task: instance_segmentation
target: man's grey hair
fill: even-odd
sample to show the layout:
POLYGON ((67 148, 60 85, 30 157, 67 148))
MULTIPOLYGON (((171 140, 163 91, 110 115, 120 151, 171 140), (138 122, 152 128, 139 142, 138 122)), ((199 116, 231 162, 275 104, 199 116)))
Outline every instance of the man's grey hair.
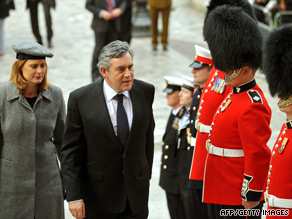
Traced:
POLYGON ((117 41, 113 41, 105 46, 103 48, 100 53, 99 58, 98 69, 101 65, 108 72, 111 65, 111 59, 114 58, 118 58, 122 56, 128 52, 131 56, 133 59, 133 55, 134 55, 132 50, 127 42, 116 40, 117 41))

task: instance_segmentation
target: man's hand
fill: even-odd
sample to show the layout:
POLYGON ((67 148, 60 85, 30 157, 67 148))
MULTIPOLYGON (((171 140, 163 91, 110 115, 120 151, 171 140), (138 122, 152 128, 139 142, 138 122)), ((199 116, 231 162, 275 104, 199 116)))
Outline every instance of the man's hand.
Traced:
POLYGON ((113 9, 111 13, 112 15, 112 19, 113 19, 117 17, 121 16, 122 12, 123 11, 119 8, 114 8, 116 9, 113 9))
POLYGON ((77 219, 81 219, 85 218, 85 205, 83 201, 76 201, 69 203, 69 209, 73 217, 75 217, 77 219))
POLYGON ((112 14, 109 12, 105 10, 103 10, 101 14, 102 18, 105 20, 110 20, 112 18, 112 14))
POLYGON ((242 204, 245 208, 246 209, 250 209, 256 207, 258 205, 259 205, 260 202, 258 201, 244 201, 243 199, 242 204))

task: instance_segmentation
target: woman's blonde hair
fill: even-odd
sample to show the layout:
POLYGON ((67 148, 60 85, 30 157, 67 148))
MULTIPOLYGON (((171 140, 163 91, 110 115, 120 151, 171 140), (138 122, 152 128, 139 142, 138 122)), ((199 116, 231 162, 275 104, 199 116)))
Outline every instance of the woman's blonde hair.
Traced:
MULTIPOLYGON (((24 77, 21 69, 23 67, 27 60, 21 60, 17 59, 14 63, 12 67, 11 75, 10 76, 10 80, 17 86, 19 93, 21 93, 23 94, 26 88, 26 85, 27 81, 24 77)), ((41 92, 47 89, 49 85, 47 78, 47 69, 44 76, 44 77, 42 81, 38 86, 38 91, 41 92)))

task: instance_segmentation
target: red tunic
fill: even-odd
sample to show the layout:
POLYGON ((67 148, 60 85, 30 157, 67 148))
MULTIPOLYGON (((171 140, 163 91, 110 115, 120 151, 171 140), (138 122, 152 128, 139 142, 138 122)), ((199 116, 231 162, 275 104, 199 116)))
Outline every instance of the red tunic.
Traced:
MULTIPOLYGON (((272 155, 267 186, 266 190, 267 190, 268 194, 275 196, 282 199, 292 199, 292 120, 282 125, 280 133, 274 146, 272 151, 272 155), (287 143, 282 144, 285 140, 287 137, 287 143)), ((292 218, 292 209, 289 209, 289 215, 284 217, 282 216, 270 216, 268 214, 266 218, 292 218)), ((270 207, 268 204, 268 209, 278 209, 280 208, 270 207)))
MULTIPOLYGON (((215 92, 213 88, 215 83, 222 81, 219 79, 224 79, 225 74, 222 72, 217 70, 213 67, 211 71, 210 76, 203 91, 199 108, 198 113, 198 119, 202 124, 210 126, 213 118, 218 108, 222 102, 232 90, 230 87, 225 87, 222 93, 215 92)), ((205 162, 207 153, 205 145, 208 138, 208 133, 203 133, 198 130, 196 140, 195 150, 193 155, 193 159, 190 174, 190 179, 197 180, 203 180, 204 174, 205 162)))
POLYGON ((206 160, 204 181, 203 202, 227 205, 242 205, 242 200, 253 201, 263 200, 263 195, 268 172, 271 154, 269 147, 266 145, 271 135, 271 131, 269 126, 271 117, 271 111, 262 91, 253 80, 247 84, 234 88, 232 93, 225 99, 216 113, 211 127, 212 127, 209 137, 211 144, 219 148, 236 149, 243 149, 244 157, 225 157, 208 154, 206 160), (228 99, 232 102, 227 106, 228 99))

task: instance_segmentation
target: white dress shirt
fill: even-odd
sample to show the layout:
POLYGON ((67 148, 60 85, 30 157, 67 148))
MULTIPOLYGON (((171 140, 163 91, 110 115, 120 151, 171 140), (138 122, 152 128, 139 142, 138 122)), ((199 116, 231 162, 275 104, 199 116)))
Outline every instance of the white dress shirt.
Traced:
POLYGON ((172 109, 172 113, 175 117, 177 115, 180 110, 183 106, 180 106, 176 109, 172 109))
MULTIPOLYGON (((104 79, 103 88, 104 95, 108 110, 111 120, 115 134, 117 135, 117 109, 118 103, 114 98, 117 93, 117 92, 110 87, 104 79)), ((121 93, 125 96, 123 96, 123 105, 125 109, 127 115, 129 127, 130 130, 129 131, 131 130, 133 115, 132 101, 131 100, 129 91, 125 91, 121 93)))

